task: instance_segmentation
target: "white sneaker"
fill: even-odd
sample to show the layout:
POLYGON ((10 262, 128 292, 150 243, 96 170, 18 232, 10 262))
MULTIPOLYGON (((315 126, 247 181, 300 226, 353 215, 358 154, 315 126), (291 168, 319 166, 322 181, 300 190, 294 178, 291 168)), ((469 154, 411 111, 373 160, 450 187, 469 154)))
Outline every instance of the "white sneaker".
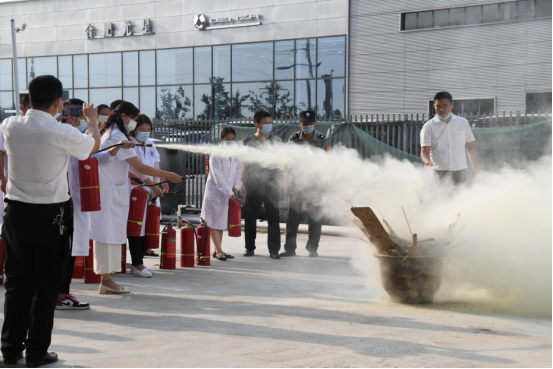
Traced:
POLYGON ((146 267, 144 268, 146 269, 153 275, 154 274, 154 270, 146 267))
POLYGON ((146 278, 150 278, 152 277, 152 273, 146 268, 145 268, 141 271, 135 267, 133 266, 132 265, 131 270, 132 274, 137 277, 146 278))

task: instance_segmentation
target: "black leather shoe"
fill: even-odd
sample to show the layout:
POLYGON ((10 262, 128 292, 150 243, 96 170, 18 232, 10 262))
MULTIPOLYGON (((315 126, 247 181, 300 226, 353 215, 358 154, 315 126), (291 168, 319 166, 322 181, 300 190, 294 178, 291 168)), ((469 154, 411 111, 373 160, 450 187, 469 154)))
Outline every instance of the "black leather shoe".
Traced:
POLYGON ((19 360, 23 359, 23 353, 21 353, 14 359, 7 359, 5 357, 3 361, 4 365, 16 365, 19 360))
POLYGON ((277 253, 270 253, 270 258, 273 259, 280 259, 280 255, 277 253))
POLYGON ((254 256, 254 251, 246 250, 243 255, 247 257, 254 256))
POLYGON ((317 252, 315 251, 310 251, 309 253, 309 257, 317 257, 319 256, 317 252))
POLYGON ((58 356, 55 352, 51 352, 46 354, 43 358, 37 361, 31 362, 27 361, 26 363, 26 367, 30 368, 34 368, 53 363, 58 361, 58 356))
POLYGON ((289 257, 296 256, 296 255, 295 251, 289 250, 287 251, 286 251, 280 254, 280 257, 289 257))

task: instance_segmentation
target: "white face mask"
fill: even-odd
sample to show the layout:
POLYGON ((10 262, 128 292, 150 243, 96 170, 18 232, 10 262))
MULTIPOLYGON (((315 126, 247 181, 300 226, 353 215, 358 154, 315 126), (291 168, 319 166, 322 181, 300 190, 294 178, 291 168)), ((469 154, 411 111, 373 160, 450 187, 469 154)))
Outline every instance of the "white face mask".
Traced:
POLYGON ((131 119, 130 120, 128 124, 127 123, 127 128, 128 132, 130 132, 134 130, 136 128, 137 122, 131 119))
POLYGON ((108 117, 109 116, 104 115, 100 115, 99 118, 99 122, 103 124, 104 123, 107 121, 108 117))

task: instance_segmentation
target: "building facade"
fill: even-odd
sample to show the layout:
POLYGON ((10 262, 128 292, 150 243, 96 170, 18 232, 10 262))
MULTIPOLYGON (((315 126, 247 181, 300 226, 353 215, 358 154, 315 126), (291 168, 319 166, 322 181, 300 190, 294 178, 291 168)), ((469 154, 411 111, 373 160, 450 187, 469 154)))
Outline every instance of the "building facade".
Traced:
POLYGON ((134 103, 148 116, 160 118, 208 118, 250 117, 260 108, 268 109, 276 118, 292 116, 305 109, 311 109, 324 116, 337 116, 379 113, 429 113, 431 96, 441 89, 453 93, 459 112, 527 111, 551 108, 551 0, 496 1, 466 0, 187 0, 162 1, 142 0, 0 0, 0 114, 5 117, 15 101, 10 18, 14 17, 16 26, 26 23, 25 30, 17 33, 19 89, 24 93, 33 77, 43 74, 53 74, 63 82, 66 97, 75 97, 98 105, 122 98, 134 103))

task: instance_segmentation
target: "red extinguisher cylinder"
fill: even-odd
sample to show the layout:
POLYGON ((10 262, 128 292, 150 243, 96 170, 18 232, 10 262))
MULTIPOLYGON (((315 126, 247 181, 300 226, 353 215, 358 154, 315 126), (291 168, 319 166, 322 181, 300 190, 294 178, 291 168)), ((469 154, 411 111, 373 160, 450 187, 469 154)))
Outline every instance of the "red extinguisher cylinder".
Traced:
POLYGON ((126 248, 126 244, 122 244, 121 247, 121 270, 120 272, 116 272, 116 274, 126 274, 127 270, 126 269, 126 254, 127 256, 126 248))
POLYGON ((85 257, 84 272, 84 283, 90 284, 95 283, 101 283, 101 276, 94 273, 94 251, 93 240, 89 240, 89 255, 85 257))
POLYGON ((146 205, 148 197, 148 191, 140 186, 136 186, 131 191, 130 200, 130 204, 128 216, 127 229, 127 236, 141 237, 142 224, 144 219, 144 214, 146 210, 146 205))
POLYGON ((88 159, 79 161, 78 164, 80 189, 81 203, 81 212, 89 212, 100 211, 101 209, 100 189, 98 167, 98 163, 97 159, 93 157, 89 157, 88 159))
POLYGON ((155 202, 153 202, 147 206, 147 210, 145 230, 145 242, 144 247, 147 249, 155 249, 159 248, 160 238, 160 220, 161 210, 159 206, 157 206, 155 202))
POLYGON ((76 256, 75 258, 73 274, 72 273, 72 278, 76 278, 75 279, 84 277, 84 257, 82 256, 76 256))
POLYGON ((161 255, 160 269, 176 269, 176 231, 169 225, 163 232, 162 240, 161 255))
POLYGON ((205 223, 196 228, 197 238, 197 247, 198 253, 197 251, 196 265, 206 266, 210 265, 210 230, 205 223))
POLYGON ((195 246, 194 235, 194 231, 193 227, 187 224, 180 230, 180 249, 181 253, 180 258, 180 267, 194 267, 194 255, 195 246))
POLYGON ((228 225, 228 237, 241 237, 241 204, 239 201, 230 199, 229 202, 228 225))

